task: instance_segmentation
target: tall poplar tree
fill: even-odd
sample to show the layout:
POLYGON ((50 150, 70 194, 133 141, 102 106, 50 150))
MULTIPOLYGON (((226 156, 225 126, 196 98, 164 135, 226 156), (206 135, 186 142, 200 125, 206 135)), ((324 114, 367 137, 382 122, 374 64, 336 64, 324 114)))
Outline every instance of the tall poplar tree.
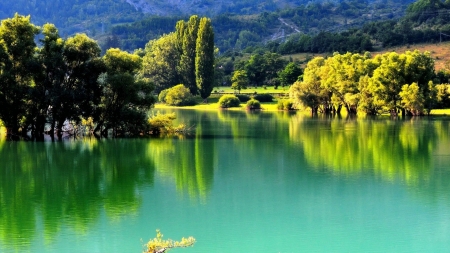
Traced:
POLYGON ((195 67, 196 45, 199 23, 200 19, 197 15, 193 15, 185 25, 184 32, 183 31, 182 53, 179 67, 183 80, 185 86, 189 88, 190 92, 195 96, 198 92, 196 82, 195 67))
POLYGON ((200 21, 196 45, 195 69, 196 79, 197 88, 202 98, 205 99, 210 95, 213 89, 214 79, 214 34, 210 18, 203 17, 200 21))

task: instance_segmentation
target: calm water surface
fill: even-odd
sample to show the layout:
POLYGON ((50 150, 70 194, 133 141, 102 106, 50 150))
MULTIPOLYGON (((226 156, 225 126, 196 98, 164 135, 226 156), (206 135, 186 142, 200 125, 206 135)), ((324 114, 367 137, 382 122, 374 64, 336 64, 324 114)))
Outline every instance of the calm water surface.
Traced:
POLYGON ((154 237, 156 229, 161 229, 165 238, 179 239, 183 236, 193 236, 198 240, 193 248, 175 249, 170 252, 440 252, 450 252, 450 121, 446 118, 394 120, 386 119, 313 119, 295 114, 280 113, 210 112, 175 110, 179 121, 193 127, 190 135, 148 139, 67 141, 60 143, 17 143, 0 141, 0 252, 77 252, 82 253, 105 252, 141 252, 143 243, 154 237))

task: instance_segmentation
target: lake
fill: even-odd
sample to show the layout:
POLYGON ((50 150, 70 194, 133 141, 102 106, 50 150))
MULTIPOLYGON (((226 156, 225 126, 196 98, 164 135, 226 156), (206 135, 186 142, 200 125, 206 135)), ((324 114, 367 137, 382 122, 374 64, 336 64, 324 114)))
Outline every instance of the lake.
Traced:
POLYGON ((445 117, 397 119, 382 118, 368 119, 312 118, 299 113, 273 112, 167 110, 177 113, 177 121, 192 127, 188 135, 145 139, 89 139, 51 143, 11 142, 0 141, 0 252, 48 252, 105 253, 142 252, 143 244, 156 235, 155 230, 160 229, 166 239, 180 240, 184 236, 194 236, 197 241, 193 248, 175 249, 169 252, 283 252, 450 252, 450 119, 445 117))

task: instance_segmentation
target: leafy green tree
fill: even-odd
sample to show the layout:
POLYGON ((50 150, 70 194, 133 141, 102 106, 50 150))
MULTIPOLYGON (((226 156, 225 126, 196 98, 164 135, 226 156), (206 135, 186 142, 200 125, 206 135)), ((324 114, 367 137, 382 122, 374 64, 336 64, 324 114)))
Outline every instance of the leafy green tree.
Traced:
POLYGON ((192 95, 187 87, 182 84, 178 84, 178 85, 168 89, 164 99, 165 101, 168 105, 179 106, 186 106, 195 104, 195 100, 193 95, 192 95))
POLYGON ((262 85, 266 78, 266 74, 265 67, 266 67, 265 60, 263 56, 259 54, 256 54, 251 56, 249 60, 245 63, 244 69, 246 72, 250 83, 256 87, 262 85))
POLYGON ((145 48, 145 54, 143 58, 143 65, 139 75, 151 80, 155 85, 155 92, 158 93, 162 90, 172 87, 180 83, 182 78, 178 68, 179 67, 181 54, 177 45, 178 42, 176 33, 170 33, 148 43, 145 48))
POLYGON ((195 69, 197 88, 202 98, 205 99, 210 95, 213 89, 214 85, 214 63, 215 59, 214 52, 214 34, 210 19, 203 17, 200 21, 197 40, 196 43, 195 69))
POLYGON ((66 120, 78 122, 81 121, 81 117, 87 118, 95 113, 94 108, 100 101, 101 93, 101 89, 97 81, 98 77, 104 70, 104 65, 100 58, 101 50, 98 43, 84 34, 78 34, 67 39, 64 44, 63 53, 63 59, 64 63, 61 67, 64 72, 64 77, 61 82, 55 83, 57 85, 53 88, 55 93, 51 101, 50 121, 53 129, 55 127, 58 138, 61 138, 64 124, 66 120))
POLYGON ((328 91, 323 87, 321 83, 320 76, 321 67, 325 65, 325 59, 322 57, 316 57, 308 63, 305 69, 303 81, 298 81, 293 84, 290 89, 290 97, 294 99, 296 103, 311 108, 311 115, 317 115, 321 106, 323 111, 328 110, 331 103, 330 102, 331 97, 328 91))
POLYGON ((249 84, 249 80, 247 76, 247 74, 245 70, 236 70, 233 75, 231 80, 232 82, 232 86, 231 84, 232 89, 237 90, 238 90, 238 93, 240 93, 240 90, 243 89, 247 88, 248 84, 249 84))
POLYGON ((324 71, 321 72, 321 79, 324 85, 332 94, 332 99, 333 103, 339 112, 341 106, 345 106, 349 114, 356 114, 360 97, 359 85, 358 84, 361 77, 368 74, 368 70, 365 66, 367 60, 369 60, 370 55, 364 55, 348 53, 343 55, 336 53, 327 59, 324 67, 324 71))
POLYGON ((118 49, 108 49, 103 59, 106 66, 106 72, 100 76, 99 81, 103 88, 103 94, 100 106, 101 115, 98 125, 103 128, 103 133, 106 134, 109 129, 113 129, 113 135, 116 136, 120 134, 128 134, 135 135, 141 131, 145 130, 147 112, 156 100, 152 93, 153 87, 149 81, 137 78, 136 74, 141 66, 141 59, 139 56, 122 51, 118 49))
POLYGON ((381 63, 379 67, 374 71, 374 76, 375 80, 381 84, 381 89, 379 89, 380 95, 385 102, 385 106, 391 113, 396 115, 399 108, 399 103, 401 99, 399 95, 403 85, 406 83, 405 76, 403 75, 403 71, 405 68, 405 57, 398 54, 394 52, 386 54, 384 54, 381 56, 381 63))
MULTIPOLYGON (((57 99, 61 90, 60 86, 64 81, 66 74, 66 70, 63 56, 64 44, 64 40, 60 38, 58 30, 53 24, 45 24, 43 27, 42 32, 44 36, 41 40, 42 46, 38 51, 38 60, 42 67, 41 72, 35 76, 36 85, 33 94, 35 106, 34 108, 35 124, 33 131, 41 141, 43 138, 45 124, 47 120, 49 106, 53 106, 52 102, 57 99)), ((52 128, 50 132, 54 131, 54 124, 52 128)))
POLYGON ((303 72, 301 68, 298 64, 294 62, 289 62, 286 66, 282 71, 278 72, 278 75, 280 79, 282 87, 283 86, 289 86, 293 84, 294 82, 298 81, 303 72))
POLYGON ((7 138, 13 139, 17 139, 20 134, 25 135, 27 131, 27 117, 29 112, 30 96, 31 91, 34 85, 33 80, 33 74, 36 70, 36 64, 34 56, 36 44, 34 38, 40 31, 39 27, 33 25, 30 21, 30 16, 22 16, 16 13, 13 18, 6 19, 1 22, 0 31, 0 119, 2 120, 7 131, 7 138))
POLYGON ((406 84, 402 87, 402 91, 399 93, 401 100, 402 106, 407 110, 408 114, 413 115, 421 115, 423 112, 425 99, 417 83, 413 83, 410 85, 406 84))

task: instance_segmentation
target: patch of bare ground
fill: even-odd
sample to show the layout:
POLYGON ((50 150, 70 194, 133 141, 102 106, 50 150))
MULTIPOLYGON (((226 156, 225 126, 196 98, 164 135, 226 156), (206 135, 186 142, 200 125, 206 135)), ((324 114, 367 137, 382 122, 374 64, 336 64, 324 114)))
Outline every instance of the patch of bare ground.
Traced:
POLYGON ((422 52, 428 51, 435 62, 435 70, 438 71, 445 68, 446 63, 450 63, 450 42, 444 42, 438 43, 419 44, 396 47, 389 48, 374 52, 372 52, 372 55, 383 54, 383 53, 392 52, 403 53, 407 51, 411 51, 418 50, 422 52))
MULTIPOLYGON (((446 63, 450 67, 450 42, 443 42, 441 43, 435 43, 421 44, 409 45, 387 48, 371 52, 372 55, 383 54, 389 52, 396 52, 400 54, 409 51, 419 50, 421 52, 429 51, 431 55, 435 62, 435 70, 438 71, 445 68, 446 63)), ((304 68, 306 65, 307 61, 311 60, 312 58, 320 56, 325 57, 333 54, 324 54, 302 53, 297 54, 287 55, 282 56, 287 60, 290 59, 301 62, 304 68)))

